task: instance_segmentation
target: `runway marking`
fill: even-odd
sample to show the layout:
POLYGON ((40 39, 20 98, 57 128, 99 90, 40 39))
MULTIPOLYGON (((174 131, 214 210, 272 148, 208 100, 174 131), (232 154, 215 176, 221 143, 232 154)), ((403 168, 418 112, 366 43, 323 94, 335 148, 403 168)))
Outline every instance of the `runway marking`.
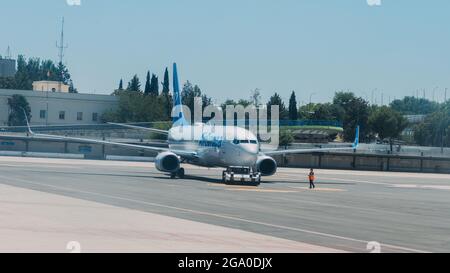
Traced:
MULTIPOLYGON (((304 233, 325 237, 363 244, 364 250, 369 241, 342 236, 320 232, 280 225, 250 220, 244 218, 224 215, 183 208, 138 200, 111 195, 93 192, 58 186, 51 185, 43 183, 33 182, 17 178, 12 178, 13 179, 20 182, 28 184, 42 186, 55 189, 97 196, 136 203, 145 205, 169 209, 201 215, 209 216, 241 222, 265 226, 273 228, 289 230, 304 233)), ((387 248, 410 252, 425 253, 429 253, 426 251, 383 243, 382 246, 387 248)), ((11 179, 11 178, 2 176, 6 180, 11 179)))
POLYGON ((371 181, 357 180, 348 179, 332 178, 325 178, 328 180, 340 181, 349 182, 353 182, 367 184, 381 185, 388 186, 392 185, 393 184, 382 182, 375 182, 371 181))
MULTIPOLYGON (((296 202, 300 202, 305 204, 318 206, 329 207, 345 209, 354 209, 362 211, 366 211, 382 213, 398 214, 400 212, 382 210, 378 209, 370 208, 365 208, 353 206, 348 206, 340 204, 339 205, 335 204, 327 203, 322 201, 320 202, 311 201, 301 199, 303 200, 296 200, 296 202)), ((298 193, 303 192, 314 191, 306 187, 297 187, 300 189, 296 191, 298 193)), ((214 184, 210 183, 212 184, 208 184, 209 186, 222 187, 232 187, 234 186, 222 184, 214 184)), ((320 191, 318 187, 314 190, 316 191, 320 191)), ((298 188, 293 186, 288 186, 292 188, 298 188)), ((341 192, 347 191, 345 190, 341 190, 341 192)))
POLYGON ((299 191, 291 190, 285 190, 269 189, 265 189, 252 186, 235 185, 217 184, 210 183, 208 186, 219 187, 223 188, 224 190, 231 191, 239 191, 258 192, 277 193, 295 193, 299 191))
POLYGON ((347 190, 335 188, 326 188, 316 187, 315 189, 311 189, 308 187, 295 187, 291 186, 291 188, 300 189, 304 191, 310 191, 327 192, 343 192, 347 191, 347 190))
POLYGON ((240 188, 228 188, 224 190, 231 191, 242 191, 255 192, 272 193, 295 193, 299 191, 289 190, 277 190, 265 189, 251 188, 247 187, 244 187, 240 188))
POLYGON ((326 179, 341 181, 347 181, 352 182, 369 184, 380 185, 386 186, 390 188, 395 188, 416 189, 423 189, 442 190, 450 190, 450 186, 446 185, 428 185, 408 184, 395 184, 379 182, 366 181, 358 180, 344 179, 332 178, 328 178, 326 179))
POLYGON ((398 188, 415 189, 429 189, 446 190, 450 190, 450 186, 440 185, 425 185, 407 184, 395 184, 390 187, 394 188, 398 188))
POLYGON ((80 169, 83 167, 69 166, 61 166, 53 165, 49 166, 41 165, 38 166, 34 165, 25 165, 13 164, 15 165, 10 164, 6 164, 0 163, 0 167, 5 167, 24 168, 28 168, 29 170, 33 170, 32 168, 36 169, 37 168, 45 168, 49 169, 54 168, 62 168, 67 169, 65 168, 72 169, 80 169))
MULTIPOLYGON (((323 169, 319 171, 324 175, 344 175, 361 176, 365 177, 366 176, 384 177, 397 178, 423 178, 425 177, 435 179, 448 179, 448 174, 427 173, 395 172, 386 172, 374 171, 352 170, 339 170, 323 169)), ((297 169, 296 168, 297 172, 293 171, 293 169, 285 168, 280 168, 279 173, 286 174, 286 175, 293 174, 298 174, 298 172, 303 173, 307 173, 309 169, 297 169)))
MULTIPOLYGON (((323 179, 320 179, 316 182, 319 183, 326 183, 328 179, 329 180, 347 182, 352 182, 369 184, 380 185, 392 185, 392 184, 380 182, 376 182, 359 180, 345 179, 337 178, 333 178, 323 177, 323 179)), ((301 183, 310 183, 306 180, 292 179, 288 178, 291 176, 285 175, 287 176, 283 178, 283 180, 292 182, 290 181, 301 183)), ((276 181, 275 178, 279 178, 279 176, 268 181, 276 181)))

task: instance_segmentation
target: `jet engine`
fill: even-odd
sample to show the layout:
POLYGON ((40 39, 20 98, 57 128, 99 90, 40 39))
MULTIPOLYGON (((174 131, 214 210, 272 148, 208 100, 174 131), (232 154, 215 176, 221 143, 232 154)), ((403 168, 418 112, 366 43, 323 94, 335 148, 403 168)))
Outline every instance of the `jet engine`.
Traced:
POLYGON ((163 152, 165 153, 161 153, 156 157, 155 164, 156 168, 160 171, 163 172, 172 173, 176 173, 180 168, 180 161, 179 157, 175 154, 171 152, 163 152))
POLYGON ((257 158, 256 166, 257 170, 264 176, 270 176, 275 174, 277 170, 277 164, 275 160, 271 157, 267 156, 261 156, 257 158))

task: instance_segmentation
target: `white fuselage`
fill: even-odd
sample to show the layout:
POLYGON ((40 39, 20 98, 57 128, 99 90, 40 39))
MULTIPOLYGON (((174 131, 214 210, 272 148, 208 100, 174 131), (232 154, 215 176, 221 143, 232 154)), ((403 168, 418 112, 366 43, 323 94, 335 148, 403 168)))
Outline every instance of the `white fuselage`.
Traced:
POLYGON ((231 126, 216 126, 199 123, 195 125, 189 125, 174 127, 169 131, 169 144, 170 150, 185 151, 195 151, 197 154, 197 159, 192 161, 191 163, 202 166, 215 167, 245 166, 250 167, 254 167, 256 163, 260 148, 260 145, 255 135, 248 130, 239 127, 231 126))

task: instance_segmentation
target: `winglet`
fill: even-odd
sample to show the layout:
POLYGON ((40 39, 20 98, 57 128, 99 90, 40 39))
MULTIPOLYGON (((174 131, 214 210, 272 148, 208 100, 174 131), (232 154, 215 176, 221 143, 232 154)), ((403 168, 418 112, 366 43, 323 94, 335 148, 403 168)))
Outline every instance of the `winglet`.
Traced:
POLYGON ((28 117, 24 108, 22 108, 24 115, 27 126, 28 132, 29 134, 34 135, 34 133, 31 129, 29 122, 28 117))
POLYGON ((356 128, 355 139, 354 144, 353 142, 352 148, 356 150, 358 148, 359 144, 359 137, 360 127, 359 124, 356 128))

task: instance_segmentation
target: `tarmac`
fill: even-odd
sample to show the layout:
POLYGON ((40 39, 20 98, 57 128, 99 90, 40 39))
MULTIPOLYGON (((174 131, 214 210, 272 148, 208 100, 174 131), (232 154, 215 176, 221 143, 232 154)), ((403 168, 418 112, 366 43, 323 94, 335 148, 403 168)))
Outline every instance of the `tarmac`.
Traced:
POLYGON ((230 186, 221 183, 221 170, 186 166, 187 178, 174 180, 156 170, 153 163, 59 159, 0 157, 0 252, 163 252, 339 252, 370 252, 374 250, 384 252, 450 252, 450 174, 393 173, 333 170, 316 170, 317 188, 310 191, 306 169, 280 169, 276 175, 264 178, 260 187, 230 186))

